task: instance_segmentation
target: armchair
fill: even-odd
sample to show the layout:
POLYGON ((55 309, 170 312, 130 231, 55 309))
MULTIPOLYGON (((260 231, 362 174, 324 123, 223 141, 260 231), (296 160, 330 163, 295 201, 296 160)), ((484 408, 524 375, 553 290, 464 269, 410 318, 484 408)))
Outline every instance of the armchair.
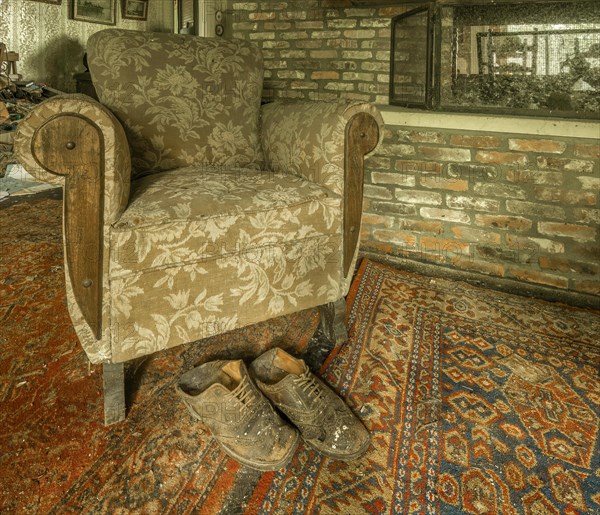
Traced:
POLYGON ((41 180, 64 185, 64 249, 68 309, 81 344, 91 362, 104 365, 105 424, 125 418, 123 363, 129 360, 296 311, 321 305, 332 338, 339 337, 340 319, 334 307, 343 308, 357 254, 362 203, 363 157, 375 148, 383 134, 381 116, 372 105, 327 103, 261 104, 263 67, 260 50, 246 41, 106 29, 89 37, 88 58, 93 81, 101 103, 83 95, 56 96, 37 107, 20 123, 14 147, 25 169, 41 180))

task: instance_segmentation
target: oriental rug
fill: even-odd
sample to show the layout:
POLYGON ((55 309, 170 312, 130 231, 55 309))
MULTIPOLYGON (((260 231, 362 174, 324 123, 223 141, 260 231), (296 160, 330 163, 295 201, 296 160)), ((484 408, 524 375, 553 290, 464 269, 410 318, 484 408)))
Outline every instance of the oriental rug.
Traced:
POLYGON ((349 295, 350 342, 336 349, 321 373, 325 380, 337 390, 371 431, 373 446, 362 460, 351 464, 333 460, 302 447, 287 470, 263 475, 245 513, 303 513, 384 514, 392 513, 455 514, 503 514, 600 513, 600 380, 600 314, 472 287, 467 284, 409 274, 369 261, 363 261, 349 295))
POLYGON ((174 384, 180 373, 200 362, 219 357, 253 357, 276 343, 297 354, 303 351, 317 323, 317 314, 308 312, 155 355, 129 369, 134 387, 126 422, 107 428, 103 427, 100 368, 90 367, 73 331, 66 311, 60 227, 61 200, 54 191, 23 200, 2 202, 0 212, 0 513, 268 514, 493 513, 600 513, 599 409, 600 405, 600 313, 504 294, 459 283, 402 272, 371 261, 363 261, 348 297, 350 340, 333 351, 320 374, 342 396, 371 431, 373 445, 364 458, 351 464, 328 459, 301 445, 289 468, 269 474, 253 471, 226 457, 212 440, 198 428, 175 395, 174 384))
POLYGON ((61 229, 61 193, 59 189, 32 196, 6 199, 0 206, 0 513, 20 514, 71 513, 138 513, 146 515, 161 513, 214 513, 218 510, 238 509, 240 502, 254 486, 260 473, 248 470, 223 454, 215 442, 200 431, 176 395, 175 382, 181 373, 199 363, 219 358, 252 358, 276 344, 297 355, 305 351, 318 323, 318 311, 310 310, 163 352, 133 364, 128 373, 132 393, 127 403, 131 405, 125 422, 104 428, 101 367, 90 365, 71 324, 66 306, 61 229))

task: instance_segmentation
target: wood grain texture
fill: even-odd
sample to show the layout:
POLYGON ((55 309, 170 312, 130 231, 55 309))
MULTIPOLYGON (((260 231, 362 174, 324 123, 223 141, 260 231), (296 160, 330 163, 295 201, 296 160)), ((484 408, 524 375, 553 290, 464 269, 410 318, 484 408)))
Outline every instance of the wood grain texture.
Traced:
POLYGON ((348 275, 354 254, 359 241, 363 198, 364 166, 364 156, 376 147, 379 139, 379 128, 374 118, 367 113, 358 113, 351 118, 346 127, 345 161, 344 216, 343 228, 344 236, 343 265, 344 277, 348 275))
POLYGON ((321 316, 320 325, 326 339, 335 345, 337 345, 347 341, 348 335, 345 323, 346 303, 344 297, 334 302, 323 305, 319 307, 321 316))
POLYGON ((125 388, 125 370, 124 363, 104 363, 103 369, 104 405, 104 422, 106 426, 119 422, 125 419, 126 413, 125 388))
POLYGON ((65 177, 64 196, 64 232, 66 259, 75 298, 84 317, 98 340, 101 333, 102 261, 103 196, 104 178, 104 142, 101 130, 90 120, 80 115, 66 113, 54 116, 38 128, 33 137, 31 151, 38 164, 51 173, 65 177))

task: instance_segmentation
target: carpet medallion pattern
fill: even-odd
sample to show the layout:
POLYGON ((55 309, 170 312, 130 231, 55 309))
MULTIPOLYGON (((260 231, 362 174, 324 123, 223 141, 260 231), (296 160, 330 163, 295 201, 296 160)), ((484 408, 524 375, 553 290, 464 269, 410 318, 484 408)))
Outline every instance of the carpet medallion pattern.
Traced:
POLYGON ((371 431, 373 446, 361 462, 348 464, 327 459, 308 449, 301 449, 289 469, 263 475, 247 512, 276 513, 484 513, 527 514, 600 512, 599 401, 600 315, 476 288, 467 285, 405 273, 365 260, 352 287, 348 320, 351 327, 350 343, 338 349, 323 369, 324 378, 343 396, 371 431))

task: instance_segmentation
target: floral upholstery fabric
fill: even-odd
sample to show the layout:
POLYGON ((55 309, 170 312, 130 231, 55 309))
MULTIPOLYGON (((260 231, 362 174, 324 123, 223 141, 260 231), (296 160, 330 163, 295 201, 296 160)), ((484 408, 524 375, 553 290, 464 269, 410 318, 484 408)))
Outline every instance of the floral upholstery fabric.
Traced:
POLYGON ((111 291, 113 347, 113 359, 122 360, 145 354, 301 309, 320 299, 322 303, 339 298, 339 251, 341 244, 341 198, 320 186, 295 175, 242 169, 226 169, 195 166, 146 176, 133 181, 129 206, 111 232, 111 291))
POLYGON ((262 159, 258 128, 263 74, 262 56, 258 48, 250 42, 217 38, 200 38, 192 36, 142 32, 118 29, 108 29, 93 34, 88 41, 88 60, 93 82, 101 102, 111 110, 123 124, 131 147, 133 176, 149 171, 168 170, 199 163, 223 166, 246 166, 260 163, 262 159))
POLYGON ((68 96, 41 104, 20 125, 16 149, 27 170, 42 180, 53 182, 62 180, 40 168, 29 153, 36 128, 58 113, 71 112, 95 122, 103 134, 105 149, 105 186, 103 246, 102 334, 96 341, 75 300, 66 262, 68 307, 81 343, 92 362, 121 362, 281 315, 335 301, 346 294, 351 277, 344 277, 342 266, 343 233, 342 228, 345 136, 346 124, 356 112, 367 112, 375 118, 383 135, 381 117, 374 107, 366 104, 276 104, 259 107, 262 84, 262 58, 255 46, 242 41, 144 33, 112 29, 95 33, 89 40, 88 55, 94 83, 105 107, 83 96, 68 96))
MULTIPOLYGON (((345 131, 348 121, 359 112, 369 113, 377 122, 383 128, 383 121, 378 110, 370 104, 362 103, 341 103, 301 102, 293 103, 275 102, 262 106, 261 140, 264 152, 266 166, 272 170, 279 170, 297 174, 326 187, 337 194, 342 195, 344 184, 345 131)), ((383 130, 380 130, 380 142, 383 137, 383 130)))
POLYGON ((155 267, 205 260, 262 247, 319 236, 339 233, 341 206, 341 198, 318 185, 289 174, 280 174, 243 169, 204 169, 197 166, 184 169, 147 176, 134 181, 129 207, 115 225, 111 234, 112 277, 155 267))

